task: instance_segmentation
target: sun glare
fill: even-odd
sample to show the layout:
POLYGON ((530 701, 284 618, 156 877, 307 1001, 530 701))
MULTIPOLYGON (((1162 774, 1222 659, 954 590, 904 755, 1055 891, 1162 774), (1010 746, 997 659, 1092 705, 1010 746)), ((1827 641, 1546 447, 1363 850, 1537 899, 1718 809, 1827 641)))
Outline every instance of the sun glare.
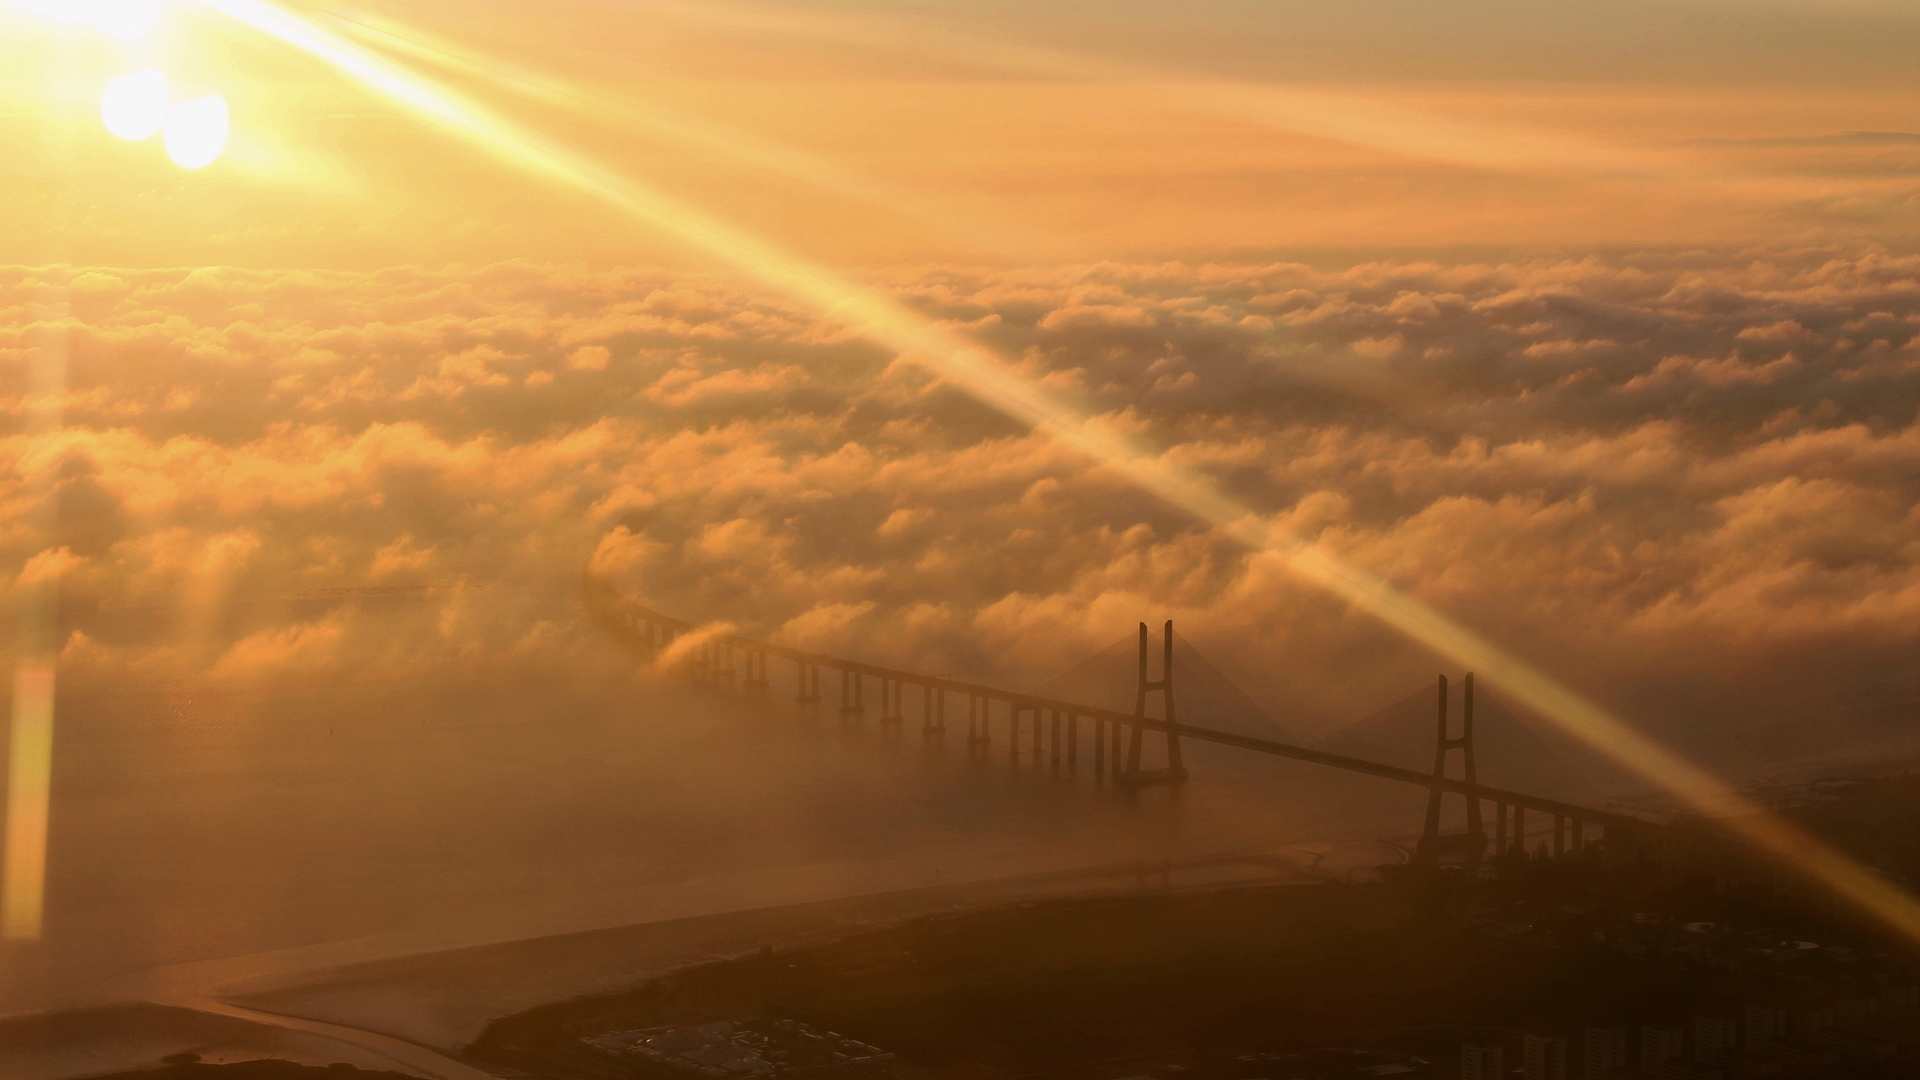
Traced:
POLYGON ((136 41, 145 38, 158 20, 161 5, 159 0, 6 0, 6 6, 62 21, 90 24, 121 40, 136 41))
POLYGON ((126 40, 138 40, 146 36, 157 20, 160 5, 158 0, 94 0, 85 6, 88 10, 92 21, 114 36, 126 40))
POLYGON ((215 95, 179 104, 167 117, 164 139, 167 154, 177 164, 186 169, 200 169, 213 162, 224 148, 229 132, 229 110, 224 97, 215 95))
POLYGON ((169 85, 164 73, 154 69, 142 69, 114 80, 105 87, 101 102, 101 118, 108 131, 122 139, 132 141, 144 140, 157 133, 166 121, 169 101, 169 85))

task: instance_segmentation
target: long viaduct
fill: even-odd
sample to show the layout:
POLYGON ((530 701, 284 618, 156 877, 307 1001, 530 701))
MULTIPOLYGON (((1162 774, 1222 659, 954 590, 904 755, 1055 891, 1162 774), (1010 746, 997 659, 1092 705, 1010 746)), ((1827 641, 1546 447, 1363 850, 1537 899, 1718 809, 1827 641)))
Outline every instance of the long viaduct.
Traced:
POLYGON ((769 663, 774 657, 791 664, 798 704, 820 704, 822 670, 838 673, 838 711, 848 718, 867 714, 866 689, 875 686, 880 723, 904 726, 910 707, 922 732, 937 737, 964 716, 969 745, 986 748, 996 720, 1004 725, 1012 761, 1023 755, 1075 770, 1085 757, 1095 774, 1126 784, 1179 782, 1187 777, 1180 746, 1183 740, 1211 743, 1419 786, 1430 792, 1423 832, 1414 857, 1417 865, 1453 861, 1477 866, 1488 848, 1504 853, 1528 834, 1528 812, 1552 819, 1552 854, 1582 850, 1592 838, 1589 827, 1643 838, 1667 827, 1627 815, 1479 783, 1475 773, 1472 718, 1473 675, 1467 674, 1459 734, 1451 734, 1447 712, 1447 679, 1439 677, 1434 767, 1426 772, 1178 721, 1171 621, 1163 627, 1160 678, 1150 680, 1148 629, 1141 623, 1135 710, 1129 713, 811 652, 729 633, 705 632, 696 624, 645 607, 590 579, 585 588, 589 610, 652 654, 664 651, 685 635, 700 635, 686 660, 692 674, 724 685, 738 681, 747 693, 764 696, 772 692, 769 663), (1466 800, 1467 828, 1463 834, 1440 833, 1442 798, 1454 794, 1466 800), (1165 766, 1143 767, 1143 743, 1149 733, 1165 738, 1165 766), (1448 754, 1461 753, 1463 776, 1447 776, 1448 754), (1148 698, 1159 694, 1162 716, 1149 716, 1148 698), (1488 836, 1484 812, 1490 806, 1494 831, 1488 836))

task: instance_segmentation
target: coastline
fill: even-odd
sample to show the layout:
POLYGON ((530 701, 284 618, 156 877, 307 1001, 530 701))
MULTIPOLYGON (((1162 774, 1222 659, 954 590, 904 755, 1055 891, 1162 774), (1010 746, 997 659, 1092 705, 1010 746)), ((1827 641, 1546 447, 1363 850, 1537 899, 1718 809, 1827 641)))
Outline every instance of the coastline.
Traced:
POLYGON ((59 1080, 150 1066, 163 1054, 191 1050, 212 1061, 275 1055, 308 1064, 344 1062, 454 1080, 471 1080, 473 1073, 457 1056, 491 1019, 540 1005, 632 986, 658 975, 767 948, 790 949, 930 914, 1044 900, 1140 892, 1323 882, 1334 876, 1318 865, 1327 845, 1315 844, 1269 851, 1074 869, 816 899, 329 964, 294 967, 244 957, 190 967, 211 980, 195 988, 184 984, 185 971, 144 973, 123 983, 130 992, 124 1002, 0 1018, 0 1054, 7 1058, 9 1080, 59 1080))

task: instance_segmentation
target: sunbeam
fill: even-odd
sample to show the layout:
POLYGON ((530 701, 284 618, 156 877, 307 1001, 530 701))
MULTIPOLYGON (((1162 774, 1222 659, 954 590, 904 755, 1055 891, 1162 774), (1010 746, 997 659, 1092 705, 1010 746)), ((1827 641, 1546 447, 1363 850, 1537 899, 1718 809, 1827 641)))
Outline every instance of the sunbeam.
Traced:
MULTIPOLYGON (((1472 668, 1560 727, 1693 806, 1725 808, 1723 788, 1708 774, 1645 737, 1597 705, 1514 657, 1430 606, 1319 548, 1303 544, 1220 492, 1208 479, 1078 413, 1071 405, 1011 371, 1000 358, 968 339, 867 288, 747 233, 644 183, 613 172, 546 137, 506 120, 313 22, 265 0, 198 0, 202 4, 315 57, 429 123, 486 151, 503 164, 601 200, 610 207, 786 294, 952 383, 1005 414, 1052 436, 1153 494, 1292 568, 1295 572, 1458 664, 1472 668)), ((1731 827, 1757 848, 1839 895, 1909 940, 1920 943, 1920 903, 1856 863, 1759 808, 1743 804, 1731 827)), ((1356 126, 1384 145, 1409 146, 1408 120, 1356 126)), ((1447 153, 1462 140, 1435 136, 1424 153, 1447 153)), ((1542 160, 1563 160, 1569 154, 1553 149, 1542 160)), ((1486 153, 1484 142, 1474 142, 1468 156, 1486 153)))
POLYGON ((969 247, 1004 254, 1032 243, 1019 243, 1007 233, 928 193, 905 191, 883 184, 828 159, 707 118, 683 112, 628 92, 598 95, 378 14, 337 8, 328 21, 343 33, 382 51, 424 62, 451 74, 475 80, 545 106, 569 112, 613 129, 662 137, 831 194, 872 204, 908 220, 932 225, 946 235, 964 240, 969 247))

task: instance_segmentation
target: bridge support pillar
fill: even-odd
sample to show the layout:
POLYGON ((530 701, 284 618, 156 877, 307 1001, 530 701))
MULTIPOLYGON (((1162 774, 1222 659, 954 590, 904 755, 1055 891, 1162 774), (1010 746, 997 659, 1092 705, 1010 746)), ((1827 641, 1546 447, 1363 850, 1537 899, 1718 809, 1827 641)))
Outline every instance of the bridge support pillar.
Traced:
POLYGON ((864 715, 863 691, 864 678, 859 672, 849 669, 841 668, 841 705, 838 712, 843 717, 864 715))
POLYGON ((924 687, 925 695, 923 717, 923 734, 935 734, 944 732, 944 714, 945 692, 929 684, 924 687))
POLYGON ((1566 826, 1566 819, 1564 815, 1555 814, 1554 819, 1553 848, 1553 854, 1556 858, 1565 854, 1566 826))
POLYGON ((1077 714, 1069 712, 1066 716, 1067 728, 1066 759, 1069 769, 1077 768, 1077 751, 1079 719, 1077 714))
POLYGON ((808 705, 817 704, 820 700, 819 673, 819 665, 797 660, 799 689, 795 700, 797 704, 808 705))
POLYGON ((1049 755, 1050 764, 1057 770, 1061 762, 1061 715, 1058 709, 1051 709, 1049 713, 1050 736, 1049 755))
MULTIPOLYGON (((1161 694, 1165 722, 1170 725, 1177 724, 1174 690, 1174 634, 1172 620, 1166 620, 1163 632, 1163 655, 1161 679, 1148 680, 1148 628, 1144 622, 1139 624, 1138 672, 1135 717, 1145 720, 1148 693, 1156 691, 1161 694)), ((1169 730, 1166 734, 1166 767, 1159 769, 1142 769, 1141 760, 1145 725, 1133 724, 1128 748, 1126 768, 1122 778, 1128 783, 1177 782, 1187 778, 1177 731, 1169 730)))
POLYGON ((1575 853, 1583 852, 1585 848, 1584 833, 1584 823, 1581 819, 1575 818, 1571 822, 1572 842, 1572 848, 1575 853))
POLYGON ((1462 751, 1464 778, 1469 785, 1478 784, 1473 745, 1473 673, 1468 673, 1464 679, 1462 733, 1457 739, 1449 735, 1447 678, 1441 674, 1437 686, 1437 736, 1432 779, 1422 838, 1417 845, 1414 860, 1416 865, 1430 867, 1438 865, 1443 855, 1459 855, 1468 867, 1479 866, 1487 839, 1481 818, 1481 800, 1476 793, 1466 795, 1467 824, 1465 834, 1441 835, 1440 828, 1448 752, 1455 749, 1462 751))
POLYGON ((1495 827, 1495 839, 1493 851, 1496 858, 1504 858, 1508 851, 1508 818, 1509 808, 1507 803, 1503 801, 1495 801, 1496 822, 1495 827))
POLYGON ((746 676, 743 682, 743 687, 748 694, 755 696, 764 696, 769 685, 766 668, 768 655, 763 651, 753 650, 745 653, 746 669, 746 676))
POLYGON ((977 695, 968 694, 968 743, 984 745, 990 742, 990 733, 987 726, 987 701, 977 695))
POLYGON ((883 676, 881 684, 881 703, 882 711, 881 722, 888 725, 901 724, 904 719, 901 704, 901 696, 902 684, 897 680, 883 676))

